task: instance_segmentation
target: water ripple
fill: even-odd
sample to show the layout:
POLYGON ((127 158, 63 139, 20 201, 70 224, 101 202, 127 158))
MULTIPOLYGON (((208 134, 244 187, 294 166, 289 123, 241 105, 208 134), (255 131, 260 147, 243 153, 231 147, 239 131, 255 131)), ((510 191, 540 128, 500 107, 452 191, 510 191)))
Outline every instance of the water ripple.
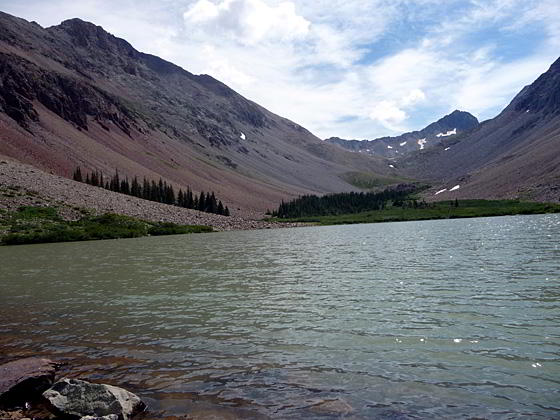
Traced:
POLYGON ((0 248, 2 271, 0 281, 0 360, 42 353, 67 362, 64 373, 126 386, 147 398, 156 417, 202 413, 242 418, 435 418, 527 418, 559 416, 558 396, 560 372, 560 248, 560 215, 548 215, 242 232, 0 248))

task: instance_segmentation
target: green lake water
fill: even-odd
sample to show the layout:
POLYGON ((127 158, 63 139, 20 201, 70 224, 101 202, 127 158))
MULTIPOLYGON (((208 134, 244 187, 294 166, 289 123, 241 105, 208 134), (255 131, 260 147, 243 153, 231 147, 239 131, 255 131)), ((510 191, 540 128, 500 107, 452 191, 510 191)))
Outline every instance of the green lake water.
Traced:
POLYGON ((140 395, 150 404, 148 418, 190 414, 194 418, 388 418, 392 419, 475 418, 560 418, 560 214, 232 232, 120 240, 7 247, 0 248, 0 362, 37 354, 67 362, 60 374, 122 386, 140 395))

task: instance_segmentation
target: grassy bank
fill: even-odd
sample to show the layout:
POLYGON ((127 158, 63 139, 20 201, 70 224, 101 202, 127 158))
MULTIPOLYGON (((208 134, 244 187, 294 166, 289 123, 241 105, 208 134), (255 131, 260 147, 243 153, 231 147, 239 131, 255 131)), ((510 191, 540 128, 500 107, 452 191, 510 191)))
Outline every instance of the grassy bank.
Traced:
POLYGON ((424 207, 413 208, 415 207, 388 206, 384 209, 359 213, 295 218, 276 218, 271 220, 279 222, 300 222, 315 223, 319 225, 326 225, 406 221, 441 219, 498 216, 528 214, 560 213, 560 204, 548 203, 523 202, 515 200, 460 200, 456 201, 446 201, 431 203, 424 207))
POLYGON ((163 222, 158 223, 141 220, 132 217, 114 214, 107 214, 98 216, 88 215, 76 221, 67 221, 62 219, 54 207, 44 207, 27 206, 19 208, 16 212, 0 211, 0 244, 7 245, 94 240, 106 239, 129 238, 153 235, 164 235, 211 232, 212 228, 207 226, 189 225, 180 225, 163 222))

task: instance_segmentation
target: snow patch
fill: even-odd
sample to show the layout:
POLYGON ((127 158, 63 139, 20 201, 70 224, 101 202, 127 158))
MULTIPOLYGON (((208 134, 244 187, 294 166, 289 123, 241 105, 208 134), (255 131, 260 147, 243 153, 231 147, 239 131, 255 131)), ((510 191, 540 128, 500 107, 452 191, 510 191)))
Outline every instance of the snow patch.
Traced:
POLYGON ((389 149, 393 149, 393 147, 389 145, 386 147, 389 149))
POLYGON ((389 167, 394 168, 394 165, 390 164, 389 167))
POLYGON ((448 147, 443 150, 446 151, 450 150, 450 147, 448 147))
POLYGON ((448 131, 445 133, 440 133, 435 136, 437 137, 445 137, 457 134, 457 129, 455 128, 452 130, 448 131))
POLYGON ((401 147, 407 144, 407 141, 403 141, 405 142, 402 142, 399 144, 401 147))
POLYGON ((424 139, 419 139, 417 142, 418 145, 420 145, 420 150, 424 149, 426 142, 427 144, 426 138, 422 138, 424 139))
POLYGON ((240 137, 243 141, 244 140, 246 139, 246 135, 242 132, 241 131, 240 137))
POLYGON ((460 187, 460 185, 457 185, 455 186, 448 191, 455 191, 459 189, 460 187))
POLYGON ((446 189, 448 188, 444 188, 444 189, 438 191, 433 195, 438 195, 448 190, 446 189))

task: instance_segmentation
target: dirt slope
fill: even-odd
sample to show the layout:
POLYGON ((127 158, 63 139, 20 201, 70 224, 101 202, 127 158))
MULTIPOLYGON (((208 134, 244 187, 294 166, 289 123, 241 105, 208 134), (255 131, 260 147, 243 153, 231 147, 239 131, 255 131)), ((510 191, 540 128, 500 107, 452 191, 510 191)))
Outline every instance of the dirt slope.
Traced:
POLYGON ((69 176, 76 165, 110 174, 117 168, 125 175, 157 178, 161 176, 178 187, 189 186, 196 191, 211 190, 232 208, 261 211, 276 206, 281 200, 301 194, 347 191, 355 188, 341 178, 346 172, 357 171, 386 175, 393 173, 382 160, 350 153, 323 142, 299 125, 278 116, 241 96, 220 82, 207 75, 197 76, 157 57, 139 52, 124 40, 115 37, 93 24, 74 19, 46 28, 0 12, 0 153, 63 176, 69 176))

